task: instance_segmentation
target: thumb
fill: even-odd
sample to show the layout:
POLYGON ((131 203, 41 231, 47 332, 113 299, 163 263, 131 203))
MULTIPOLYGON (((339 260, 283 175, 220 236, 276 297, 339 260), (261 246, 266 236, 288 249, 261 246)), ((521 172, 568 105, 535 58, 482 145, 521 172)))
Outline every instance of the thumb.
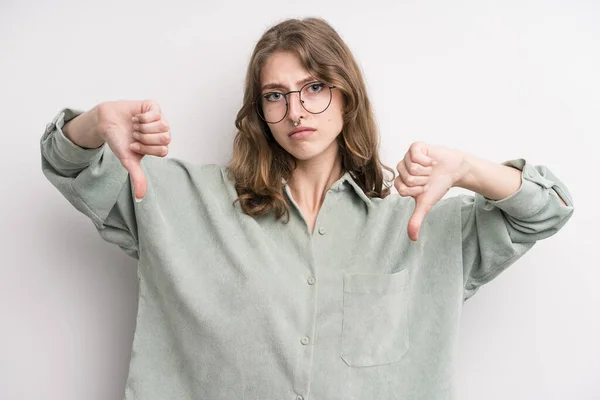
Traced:
POLYGON ((420 195, 416 200, 415 208, 411 217, 408 223, 408 230, 407 228, 409 238, 413 241, 417 241, 420 229, 423 221, 426 215, 431 208, 431 206, 423 201, 420 195))
POLYGON ((124 166, 129 173, 133 182, 134 192, 135 197, 141 200, 145 196, 147 187, 146 180, 145 176, 140 164, 141 160, 128 160, 124 166))

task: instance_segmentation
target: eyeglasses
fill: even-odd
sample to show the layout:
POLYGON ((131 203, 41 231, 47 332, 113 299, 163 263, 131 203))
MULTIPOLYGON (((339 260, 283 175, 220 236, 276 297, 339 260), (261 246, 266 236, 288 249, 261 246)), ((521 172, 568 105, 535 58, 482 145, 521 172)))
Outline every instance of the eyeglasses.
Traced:
POLYGON ((273 124, 282 121, 286 116, 289 108, 288 97, 291 93, 298 93, 299 97, 300 103, 305 110, 312 114, 319 114, 325 111, 330 105, 332 98, 332 89, 337 87, 320 82, 311 82, 306 84, 299 91, 290 91, 286 93, 278 92, 268 92, 260 95, 253 103, 255 106, 258 114, 265 122, 273 124))

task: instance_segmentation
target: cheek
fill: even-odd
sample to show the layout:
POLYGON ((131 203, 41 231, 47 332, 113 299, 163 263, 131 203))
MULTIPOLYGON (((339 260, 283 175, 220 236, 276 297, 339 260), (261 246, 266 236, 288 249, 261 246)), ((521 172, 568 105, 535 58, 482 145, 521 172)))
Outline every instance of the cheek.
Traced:
POLYGON ((328 125, 337 123, 342 120, 342 109, 338 99, 333 99, 329 107, 323 115, 324 119, 322 120, 327 121, 328 125))
POLYGON ((286 134, 287 133, 283 126, 279 126, 282 124, 278 124, 274 126, 269 126, 271 133, 274 137, 281 137, 281 136, 286 134))
POLYGON ((328 117, 328 121, 329 123, 338 124, 343 124, 343 115, 342 102, 340 98, 334 100, 331 105, 332 106, 331 113, 328 117))
POLYGON ((333 108, 330 113, 329 112, 326 118, 327 124, 327 125, 332 128, 336 127, 337 129, 337 125, 340 125, 340 129, 343 122, 343 118, 341 109, 337 108, 333 108))

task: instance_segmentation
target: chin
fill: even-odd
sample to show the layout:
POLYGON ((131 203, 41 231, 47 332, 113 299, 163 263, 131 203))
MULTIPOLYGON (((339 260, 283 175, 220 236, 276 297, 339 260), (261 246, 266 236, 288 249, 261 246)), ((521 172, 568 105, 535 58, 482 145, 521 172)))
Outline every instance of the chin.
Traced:
POLYGON ((296 160, 301 161, 307 161, 321 157, 326 155, 328 147, 316 149, 312 148, 304 148, 300 149, 296 148, 292 148, 291 151, 288 151, 296 160))
POLYGON ((322 152, 314 152, 296 151, 292 151, 294 152, 289 152, 296 160, 301 161, 307 161, 312 159, 318 156, 322 152))

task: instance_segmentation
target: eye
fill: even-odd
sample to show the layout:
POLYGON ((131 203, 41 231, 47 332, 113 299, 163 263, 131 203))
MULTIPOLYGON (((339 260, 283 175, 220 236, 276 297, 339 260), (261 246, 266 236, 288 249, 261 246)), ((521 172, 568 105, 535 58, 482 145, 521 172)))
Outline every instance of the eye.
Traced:
POLYGON ((321 91, 324 88, 325 84, 323 83, 314 83, 308 86, 309 91, 313 93, 317 93, 321 91))
POLYGON ((283 94, 278 92, 270 92, 263 95, 263 98, 270 102, 275 102, 279 101, 283 99, 283 94))

